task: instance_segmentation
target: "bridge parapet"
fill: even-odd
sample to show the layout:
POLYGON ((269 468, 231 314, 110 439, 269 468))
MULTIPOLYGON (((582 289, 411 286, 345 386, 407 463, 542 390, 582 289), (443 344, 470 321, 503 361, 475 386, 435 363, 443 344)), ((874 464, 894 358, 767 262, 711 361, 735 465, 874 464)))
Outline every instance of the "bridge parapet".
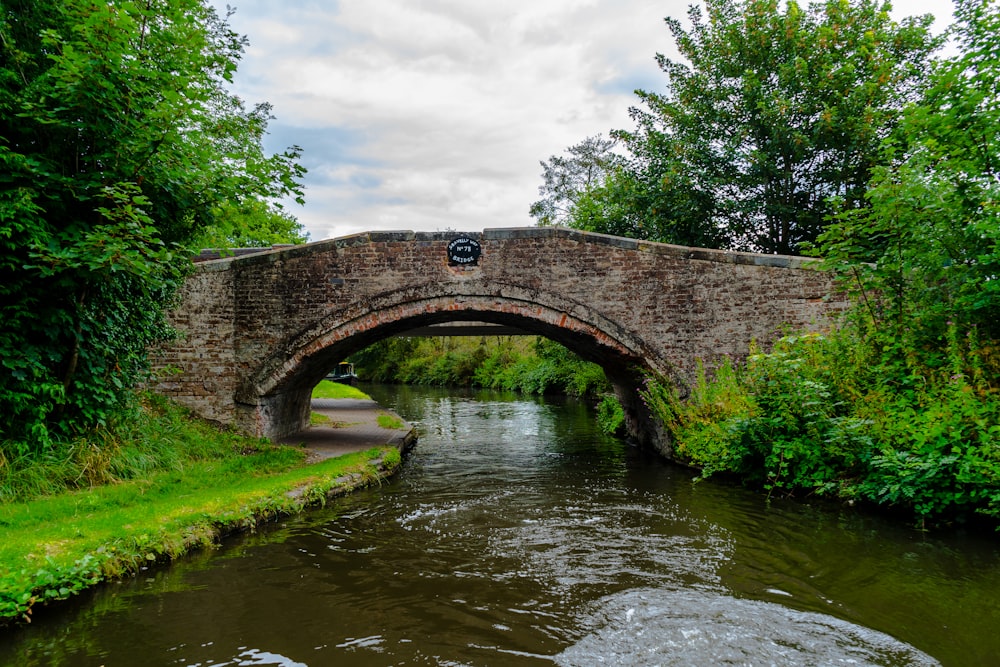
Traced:
MULTIPOLYGON (((479 233, 462 233, 481 241, 494 241, 568 238, 592 244, 701 261, 797 269, 815 268, 820 260, 813 258, 683 246, 609 235, 564 227, 489 228, 479 233)), ((280 258, 290 258, 328 251, 330 247, 343 248, 374 243, 399 242, 446 243, 456 237, 456 232, 417 232, 403 231, 360 232, 352 235, 297 245, 280 244, 265 248, 233 248, 223 251, 207 249, 193 259, 197 262, 244 260, 254 257, 258 262, 270 263, 280 258)))

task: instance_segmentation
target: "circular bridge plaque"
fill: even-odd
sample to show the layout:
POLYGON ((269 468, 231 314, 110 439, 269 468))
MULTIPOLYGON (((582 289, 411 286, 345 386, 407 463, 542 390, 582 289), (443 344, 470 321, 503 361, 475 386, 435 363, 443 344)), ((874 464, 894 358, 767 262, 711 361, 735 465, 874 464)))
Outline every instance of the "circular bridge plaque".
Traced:
POLYGON ((461 236, 450 241, 447 247, 448 260, 450 265, 476 265, 481 255, 481 246, 479 242, 467 236, 461 236))

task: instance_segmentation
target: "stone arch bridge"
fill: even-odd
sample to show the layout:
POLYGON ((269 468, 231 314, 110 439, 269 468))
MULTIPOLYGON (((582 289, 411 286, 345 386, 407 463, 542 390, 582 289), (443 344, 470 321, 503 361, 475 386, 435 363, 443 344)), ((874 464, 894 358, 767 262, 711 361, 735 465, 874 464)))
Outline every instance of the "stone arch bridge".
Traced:
POLYGON ((466 235, 452 233, 374 232, 198 263, 182 290, 180 303, 169 316, 182 336, 153 356, 159 379, 156 389, 193 409, 198 415, 250 433, 276 438, 293 433, 308 424, 311 390, 340 360, 381 339, 445 322, 486 322, 548 337, 603 367, 625 409, 631 435, 669 454, 669 445, 660 441, 637 392, 645 372, 666 376, 682 387, 693 379, 699 358, 710 368, 724 356, 744 357, 752 340, 767 344, 785 327, 813 329, 823 327, 827 316, 843 307, 843 299, 834 294, 831 274, 809 268, 807 259, 674 246, 557 228, 493 229, 466 235), (464 235, 482 254, 454 257, 448 244, 464 235))

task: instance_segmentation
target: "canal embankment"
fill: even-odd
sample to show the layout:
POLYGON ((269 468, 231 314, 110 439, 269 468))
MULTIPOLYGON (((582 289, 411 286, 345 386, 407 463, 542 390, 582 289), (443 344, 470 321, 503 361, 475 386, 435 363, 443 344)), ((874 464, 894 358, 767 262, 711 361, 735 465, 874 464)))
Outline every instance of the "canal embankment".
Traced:
POLYGON ((0 521, 5 539, 0 544, 0 625, 30 620, 37 608, 69 598, 87 588, 132 575, 195 550, 214 546, 226 535, 255 529, 258 525, 326 503, 331 498, 383 482, 399 468, 403 454, 416 440, 414 428, 370 399, 319 399, 312 427, 278 444, 219 431, 207 424, 184 424, 172 445, 184 450, 188 440, 221 439, 213 454, 199 454, 143 473, 136 467, 107 483, 0 504, 0 521))

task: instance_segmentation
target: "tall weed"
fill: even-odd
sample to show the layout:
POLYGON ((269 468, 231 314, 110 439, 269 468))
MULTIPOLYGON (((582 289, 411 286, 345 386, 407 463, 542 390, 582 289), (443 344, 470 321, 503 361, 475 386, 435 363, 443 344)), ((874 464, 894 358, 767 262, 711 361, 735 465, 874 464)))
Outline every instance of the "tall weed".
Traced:
POLYGON ((878 337, 859 337, 857 328, 844 328, 823 336, 814 334, 785 336, 768 352, 754 351, 740 369, 725 363, 708 379, 702 368, 689 398, 683 402, 666 382, 650 380, 642 396, 673 438, 677 457, 702 469, 702 477, 722 472, 737 474, 746 483, 772 493, 821 495, 906 511, 922 525, 968 519, 976 513, 1000 520, 1000 398, 991 380, 998 368, 973 335, 960 336, 952 329, 932 364, 920 362, 919 355, 898 356, 898 350, 877 344, 878 337))

